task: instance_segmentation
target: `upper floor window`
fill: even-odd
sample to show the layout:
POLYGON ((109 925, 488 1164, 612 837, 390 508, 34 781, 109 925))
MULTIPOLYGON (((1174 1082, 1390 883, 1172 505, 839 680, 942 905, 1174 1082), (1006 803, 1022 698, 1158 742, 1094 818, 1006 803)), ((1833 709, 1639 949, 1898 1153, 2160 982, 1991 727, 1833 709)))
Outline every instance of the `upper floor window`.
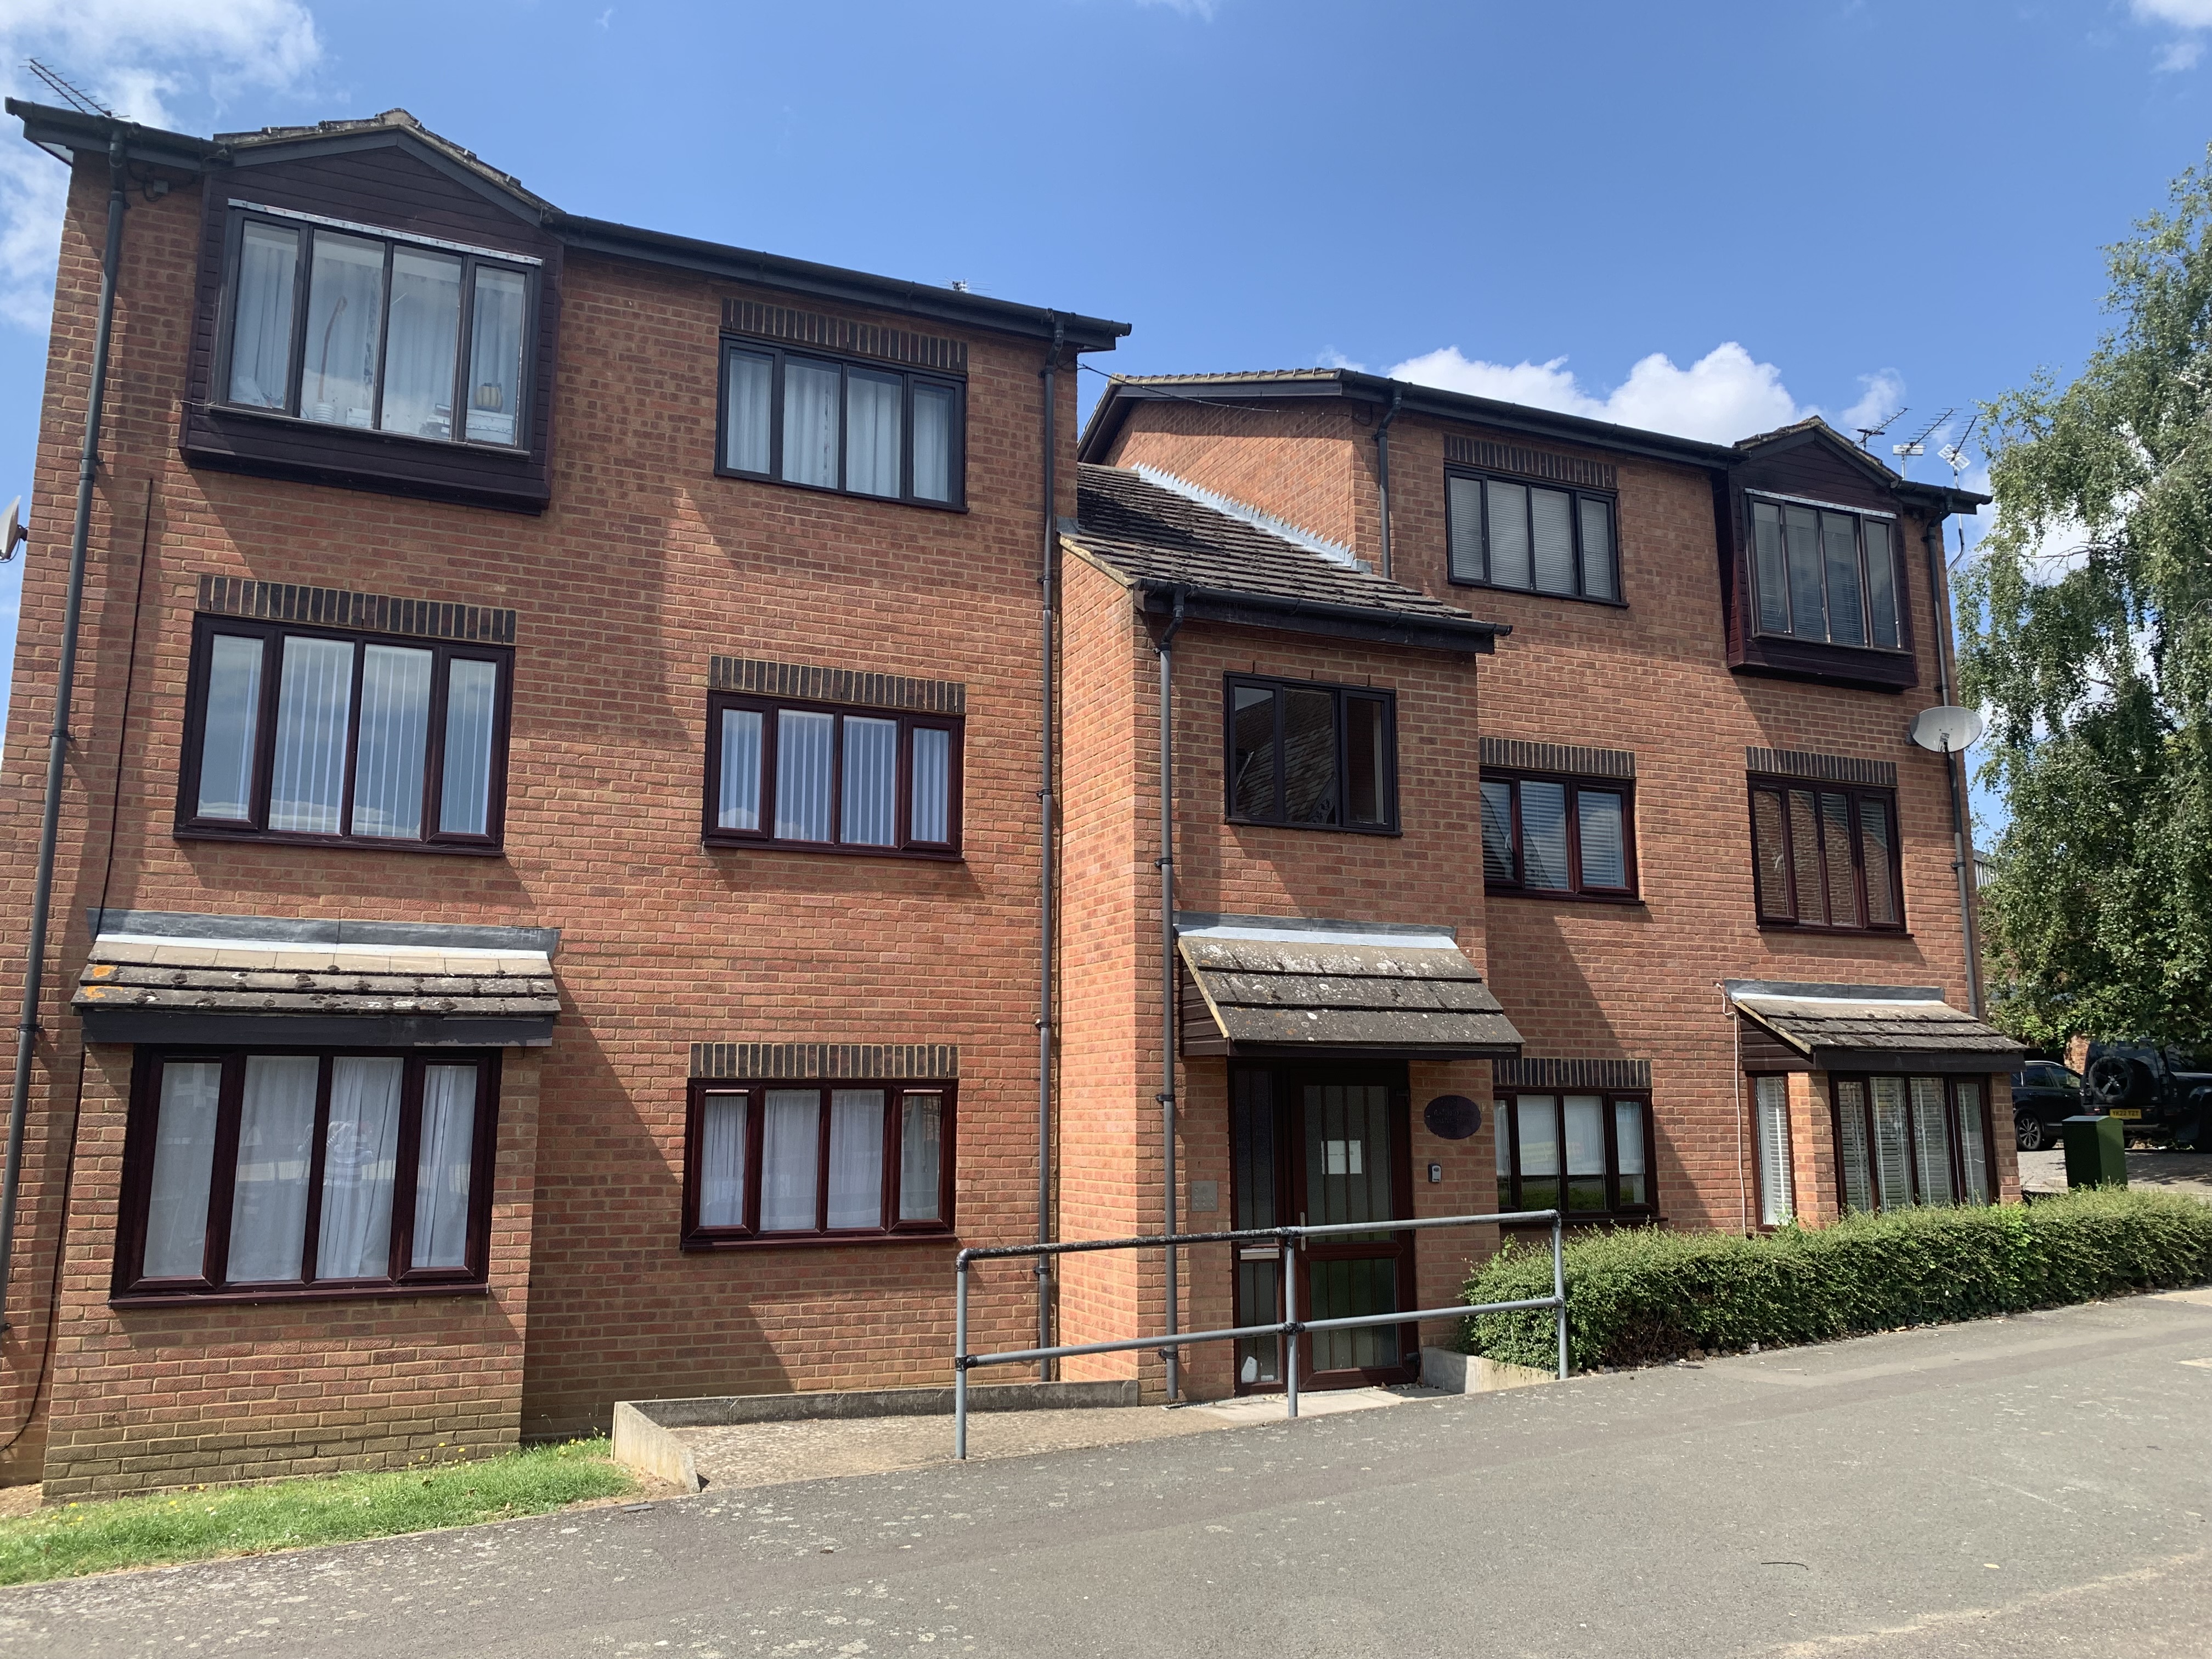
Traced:
POLYGON ((1454 471, 1447 477, 1449 574, 1457 581, 1618 603, 1620 598, 1615 529, 1616 498, 1610 494, 1547 487, 1507 478, 1454 471))
POLYGON ((690 1089, 685 1179, 685 1238, 693 1246, 947 1232, 952 1218, 953 1084, 855 1081, 824 1084, 694 1082, 690 1089))
POLYGON ((1648 1216, 1656 1208, 1650 1161, 1650 1105, 1644 1095, 1521 1093, 1499 1097, 1495 1126, 1499 1204, 1504 1212, 1559 1209, 1573 1217, 1648 1216))
POLYGON ((116 1290, 134 1294, 404 1289, 483 1281, 485 1275, 497 1066, 495 1057, 457 1053, 141 1051, 126 1147, 123 1236, 117 1255, 116 1290))
POLYGON ((1225 691, 1227 815, 1232 822, 1333 828, 1374 833, 1395 832, 1398 826, 1395 766, 1395 696, 1391 692, 1231 676, 1225 691))
POLYGON ((704 839, 713 844, 775 846, 808 850, 956 857, 959 851, 962 720, 956 717, 785 702, 716 692, 709 699, 704 839))
POLYGON ((223 617, 201 617, 195 628, 177 823, 184 833, 308 840, 322 843, 463 852, 495 851, 501 841, 511 651, 503 647, 347 634, 223 617))
POLYGON ((1853 647, 1900 647, 1899 582, 1893 519, 1802 501, 1749 497, 1753 549, 1754 605, 1759 632, 1806 641, 1853 647))
POLYGON ((365 228, 266 210, 233 212, 225 352, 218 380, 222 403, 341 427, 444 441, 520 447, 528 445, 525 365, 534 333, 534 261, 453 244, 365 232, 365 228))
POLYGON ((1501 890, 1620 898, 1634 896, 1637 884, 1632 832, 1632 795, 1626 783, 1564 778, 1501 775, 1486 768, 1480 782, 1484 873, 1486 886, 1501 890))
POLYGON ((749 341, 724 341, 719 471, 857 495, 946 507, 960 506, 964 499, 964 388, 956 380, 870 364, 816 357, 749 341))
POLYGON ((1885 789, 1809 786, 1792 781, 1754 778, 1750 784, 1758 911, 1761 922, 1843 929, 1902 930, 1901 875, 1893 792, 1885 789))

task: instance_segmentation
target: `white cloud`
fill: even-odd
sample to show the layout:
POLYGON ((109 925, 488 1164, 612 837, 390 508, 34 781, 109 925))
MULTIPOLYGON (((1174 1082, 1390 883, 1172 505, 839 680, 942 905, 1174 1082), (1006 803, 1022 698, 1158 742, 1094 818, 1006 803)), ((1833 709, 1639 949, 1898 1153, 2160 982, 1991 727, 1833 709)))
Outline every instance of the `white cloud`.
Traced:
POLYGON ((2202 58, 2204 49, 2202 42, 2194 40, 2168 43, 2160 49, 2154 65, 2155 72, 2181 72, 2195 68, 2202 58))
POLYGON ((1560 356, 1541 363, 1500 364, 1466 358, 1455 345, 1401 362, 1387 372, 1395 379, 1714 442, 1730 442, 1787 424, 1819 411, 1796 404, 1774 365, 1757 362, 1740 343, 1726 341, 1685 369, 1662 353, 1652 353, 1633 365, 1626 381, 1601 397, 1584 388, 1560 356))
MULTIPOLYGON (((29 57, 46 62, 121 117, 153 125, 175 125, 179 100, 217 109, 247 91, 297 91, 321 59, 322 48, 312 15, 303 0, 8 0, 0 9, 0 91, 46 104, 61 100, 20 65, 29 57)), ((67 170, 14 135, 0 135, 0 319, 37 330, 46 326, 67 170)))
POLYGON ((2133 0, 2132 9, 2138 20, 2171 23, 2185 28, 2212 27, 2212 0, 2133 0))
POLYGON ((1905 405, 1905 386, 1901 376, 1893 369, 1886 368, 1871 374, 1859 377, 1863 395, 1838 416, 1838 429, 1851 436, 1861 428, 1872 428, 1899 411, 1905 405))

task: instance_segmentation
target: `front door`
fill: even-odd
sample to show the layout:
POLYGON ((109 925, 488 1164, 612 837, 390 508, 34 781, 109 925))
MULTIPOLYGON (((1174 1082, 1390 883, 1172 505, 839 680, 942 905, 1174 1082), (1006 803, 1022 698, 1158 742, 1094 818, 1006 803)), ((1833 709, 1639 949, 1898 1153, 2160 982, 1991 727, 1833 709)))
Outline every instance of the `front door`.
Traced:
MULTIPOLYGON (((1241 1228, 1394 1220, 1411 1215, 1407 1079, 1403 1065, 1237 1066, 1231 1072, 1234 1225, 1241 1228)), ((1296 1253, 1300 1318, 1322 1319, 1395 1311, 1413 1305, 1413 1235, 1377 1231, 1307 1242, 1296 1253)), ((1322 1389, 1410 1380, 1414 1328, 1379 1326, 1302 1336, 1298 1360, 1300 1385, 1322 1389)), ((1237 1249, 1235 1316, 1241 1326, 1283 1318, 1279 1247, 1268 1244, 1237 1249)), ((1239 1340, 1236 1364, 1240 1393, 1283 1387, 1281 1343, 1273 1337, 1239 1340)))

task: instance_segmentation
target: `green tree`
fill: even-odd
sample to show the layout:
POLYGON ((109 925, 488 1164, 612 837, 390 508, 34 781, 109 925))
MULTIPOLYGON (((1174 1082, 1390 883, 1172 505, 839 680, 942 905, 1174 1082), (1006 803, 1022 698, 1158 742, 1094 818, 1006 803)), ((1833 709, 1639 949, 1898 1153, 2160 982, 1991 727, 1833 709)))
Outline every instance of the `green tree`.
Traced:
POLYGON ((1960 692, 1990 719, 1983 780, 2002 792, 2010 813, 1983 897, 1996 1018, 2019 1037, 2053 1044, 2075 1032, 2212 1048, 2212 148, 2205 163, 2174 182, 2169 211, 2141 221, 2131 237, 2109 248, 2108 311, 2117 320, 2075 380, 2061 389, 2047 372, 1987 407, 1996 520, 1960 585, 1960 692))

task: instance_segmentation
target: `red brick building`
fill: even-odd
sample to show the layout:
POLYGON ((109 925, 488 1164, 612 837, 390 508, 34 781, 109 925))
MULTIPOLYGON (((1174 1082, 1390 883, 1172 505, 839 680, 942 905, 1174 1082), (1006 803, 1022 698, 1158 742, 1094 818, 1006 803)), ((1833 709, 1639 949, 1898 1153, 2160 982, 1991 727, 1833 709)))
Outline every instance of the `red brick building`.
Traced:
MULTIPOLYGON (((1766 1149, 1798 1213, 2012 1188, 1996 1052, 1940 1003, 1966 1004, 1941 763, 1903 744, 1905 719, 1935 696, 1941 610, 1906 554, 1952 498, 1903 485, 1817 431, 1726 451, 1341 376, 1238 383, 1207 408, 1159 383, 1118 382, 1078 446, 1073 363, 1123 325, 568 216, 404 115, 203 140, 15 104, 28 137, 71 161, 0 823, 0 971, 21 988, 110 216, 124 203, 54 884, 0 1353, 0 1480, 45 1480, 49 1498, 403 1462, 604 1425, 614 1400, 943 1382, 957 1248, 1158 1228, 1169 1182, 1160 1096, 1172 1096, 1179 1225, 1464 1213, 1550 1194, 1583 1218, 1753 1227, 1778 1207, 1751 1170, 1766 1149), (1802 533, 1858 561, 1859 647, 1751 624, 1769 589, 1738 507, 1770 516, 1785 586, 1802 533), (1461 583, 1468 481, 1499 502, 1480 584, 1461 583), (1386 539, 1374 428, 1398 398, 1386 539), (1504 507, 1517 487, 1532 575, 1518 592, 1504 507), (1566 501, 1577 593, 1556 594, 1558 506, 1566 501), (1172 902, 1162 903, 1161 779, 1175 835, 1172 902), (1888 611, 1866 561, 1890 526, 1888 611)), ((978 1346, 1128 1336, 1164 1314, 1158 1259, 1098 1258, 979 1278, 978 1346)), ((1483 1237, 1310 1250, 1304 1304, 1380 1312, 1446 1299, 1483 1237)), ((1186 1321, 1275 1317, 1273 1267, 1191 1249, 1178 1288, 1186 1321)), ((1321 1384, 1412 1374, 1413 1332, 1308 1340, 1321 1384)), ((1196 1353, 1189 1392, 1274 1386, 1274 1354, 1196 1353)), ((1152 1355, 1068 1367, 1163 1386, 1152 1355)))

